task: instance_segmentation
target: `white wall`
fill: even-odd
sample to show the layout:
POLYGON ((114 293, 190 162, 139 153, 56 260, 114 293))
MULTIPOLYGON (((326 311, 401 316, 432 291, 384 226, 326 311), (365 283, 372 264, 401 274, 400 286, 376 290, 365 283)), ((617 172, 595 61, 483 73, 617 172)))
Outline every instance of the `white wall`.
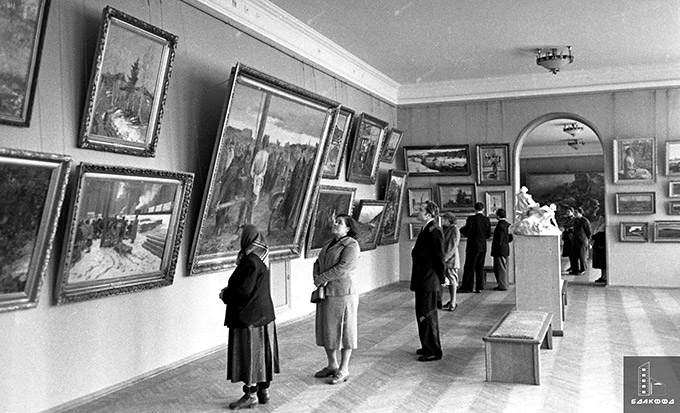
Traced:
MULTIPOLYGON (((65 154, 72 157, 75 165, 84 162, 195 173, 195 184, 173 285, 156 289, 57 306, 51 301, 65 227, 66 201, 37 308, 0 314, 0 412, 33 412, 55 407, 124 383, 213 349, 225 343, 227 331, 223 326, 224 306, 216 295, 228 280, 229 270, 188 277, 185 269, 209 169, 214 140, 218 129, 231 67, 241 62, 283 80, 340 102, 359 113, 365 112, 395 125, 397 108, 319 70, 307 65, 247 34, 178 0, 137 1, 133 0, 58 0, 51 5, 30 128, 22 128, 0 125, 0 147, 65 154), (179 44, 172 73, 156 156, 145 158, 76 148, 78 133, 102 12, 107 4, 179 36, 179 44)), ((398 280, 398 249, 393 245, 363 254, 360 267, 360 291, 364 292, 398 280)), ((279 323, 308 314, 314 309, 308 301, 312 289, 311 272, 313 260, 297 259, 290 264, 291 308, 276 314, 279 323)), ((348 183, 341 178, 322 183, 357 187, 356 199, 383 197, 380 186, 348 183)), ((284 265, 276 262, 272 271, 283 271, 284 265)), ((391 165, 381 164, 383 175, 391 165)))

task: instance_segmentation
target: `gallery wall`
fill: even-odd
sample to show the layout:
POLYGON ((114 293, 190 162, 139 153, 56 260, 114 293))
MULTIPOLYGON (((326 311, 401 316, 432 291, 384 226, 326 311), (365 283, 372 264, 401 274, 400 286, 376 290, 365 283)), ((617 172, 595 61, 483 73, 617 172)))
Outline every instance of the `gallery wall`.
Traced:
MULTIPOLYGON (((126 0, 94 1, 60 0, 51 2, 30 128, 0 125, 0 147, 70 155, 76 167, 80 162, 195 173, 194 188, 173 284, 166 287, 56 306, 52 299, 66 225, 65 218, 72 191, 68 191, 50 260, 36 308, 0 313, 0 396, 0 410, 10 412, 38 411, 76 403, 220 348, 226 342, 227 330, 223 325, 224 306, 218 298, 219 291, 226 285, 230 271, 225 271, 188 276, 185 268, 209 171, 213 147, 225 102, 231 67, 240 62, 284 81, 337 101, 360 113, 365 112, 396 126, 396 108, 358 88, 305 63, 237 28, 226 19, 217 19, 179 0, 126 0), (77 148, 78 135, 103 8, 109 5, 180 37, 175 59, 155 158, 146 158, 77 148)), ((309 300, 313 259, 299 258, 287 264, 273 263, 272 272, 287 279, 290 290, 287 304, 277 308, 277 322, 282 323, 310 314, 315 309, 309 300)), ((390 244, 362 254, 359 272, 359 292, 365 292, 398 280, 399 246, 390 244)), ((323 184, 356 188, 356 199, 381 199, 387 171, 395 165, 382 163, 378 181, 374 186, 345 182, 343 166, 340 180, 322 180, 323 184)), ((71 174, 70 188, 76 179, 71 174)))
MULTIPOLYGON (((585 119, 601 139, 604 153, 605 189, 605 210, 607 222, 607 250, 609 286, 680 287, 680 256, 675 252, 679 244, 653 242, 653 236, 644 244, 619 241, 620 222, 647 222, 652 230, 655 221, 678 220, 677 216, 667 215, 668 192, 669 182, 678 180, 665 175, 665 142, 680 139, 680 90, 673 88, 632 91, 621 91, 546 97, 524 98, 404 107, 398 107, 399 126, 407 131, 402 142, 405 146, 420 145, 471 144, 471 151, 477 143, 509 143, 513 162, 519 142, 531 131, 524 129, 537 119, 552 113, 571 114, 585 119), (657 155, 656 182, 650 184, 632 183, 613 183, 613 143, 614 138, 655 138, 657 155), (649 215, 619 215, 615 213, 614 195, 619 192, 640 192, 654 191, 656 195, 656 213, 649 215)), ((422 178, 417 184, 413 178, 409 184, 420 187, 443 182, 474 183, 474 174, 468 177, 452 177, 422 178)), ((401 259, 402 279, 409 280, 410 244, 406 235, 402 235, 401 259)), ((487 190, 505 190, 507 202, 506 209, 512 210, 514 203, 514 192, 518 186, 513 180, 514 186, 496 187, 477 187, 477 199, 487 190)))

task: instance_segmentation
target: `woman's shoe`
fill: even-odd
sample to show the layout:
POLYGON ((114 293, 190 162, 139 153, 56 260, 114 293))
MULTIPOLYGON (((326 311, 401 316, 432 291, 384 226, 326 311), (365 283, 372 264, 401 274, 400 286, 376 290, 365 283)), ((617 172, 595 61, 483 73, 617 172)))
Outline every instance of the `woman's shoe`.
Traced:
POLYGON ((329 381, 329 384, 337 384, 342 383, 347 381, 349 377, 349 374, 342 373, 341 371, 337 371, 329 381))
POLYGON ((259 404, 266 404, 269 402, 270 398, 268 389, 258 389, 257 393, 257 397, 259 404))
POLYGON ((324 367, 323 369, 319 371, 314 374, 314 377, 319 378, 325 378, 333 376, 337 373, 338 369, 329 369, 328 367, 324 367))
POLYGON ((249 409, 254 407, 258 405, 258 398, 256 394, 257 387, 250 388, 244 385, 243 389, 245 394, 238 400, 229 404, 229 408, 232 410, 249 409))
POLYGON ((607 282, 606 279, 605 279, 601 277, 599 278, 596 280, 595 279, 595 283, 605 283, 607 282))

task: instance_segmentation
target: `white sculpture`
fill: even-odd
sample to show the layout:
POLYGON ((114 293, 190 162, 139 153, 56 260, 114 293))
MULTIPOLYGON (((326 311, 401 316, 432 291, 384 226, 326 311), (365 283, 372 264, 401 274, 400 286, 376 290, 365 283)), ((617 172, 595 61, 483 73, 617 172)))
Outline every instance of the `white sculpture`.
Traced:
POLYGON ((555 217, 556 206, 554 204, 541 207, 538 203, 534 201, 527 188, 523 186, 517 196, 516 211, 516 222, 510 226, 510 230, 513 234, 524 235, 560 235, 561 231, 558 229, 555 217))

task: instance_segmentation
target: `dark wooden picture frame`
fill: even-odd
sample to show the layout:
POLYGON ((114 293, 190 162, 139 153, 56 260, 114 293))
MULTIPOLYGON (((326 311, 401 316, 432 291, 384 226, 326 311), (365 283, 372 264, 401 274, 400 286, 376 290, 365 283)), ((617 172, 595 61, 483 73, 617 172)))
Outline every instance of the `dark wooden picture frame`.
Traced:
POLYGON ((386 141, 381 152, 380 158, 380 162, 393 163, 400 143, 405 132, 392 127, 387 135, 386 141))
POLYGON ((52 251, 62 204, 64 199, 72 161, 69 156, 0 148, 0 191, 3 200, 0 204, 0 270, 0 312, 36 307, 40 291, 52 251))
POLYGON ((639 215, 645 215, 654 214, 656 211, 656 192, 623 192, 615 194, 615 213, 624 215, 628 214, 639 215))
POLYGON ((477 202, 476 197, 476 189, 474 184, 437 184, 437 192, 440 210, 443 212, 470 212, 474 211, 474 204, 477 202))
POLYGON ((399 239, 403 210, 405 205, 404 200, 407 187, 408 176, 406 171, 393 170, 389 170, 384 198, 388 203, 385 212, 385 217, 381 229, 381 234, 379 240, 379 245, 387 245, 397 243, 399 239))
POLYGON ((353 120, 355 115, 355 111, 343 106, 340 109, 335 121, 335 127, 330 139, 328 152, 322 173, 322 177, 328 179, 338 179, 340 174, 342 163, 347 148, 353 120))
POLYGON ((668 197, 671 198, 676 198, 680 197, 680 181, 671 181, 670 183, 669 181, 668 197))
POLYGON ((210 172, 204 194, 198 224, 188 262, 191 275, 234 267, 239 249, 239 230, 245 223, 253 224, 266 235, 272 262, 300 257, 321 178, 322 166, 333 119, 340 104, 238 63, 233 69, 223 116, 213 152, 210 172))
POLYGON ((80 132, 80 147, 85 148, 148 157, 154 157, 160 132, 160 128, 178 37, 111 7, 107 5, 103 12, 103 20, 98 42, 80 132))
POLYGON ((477 164, 477 185, 510 185, 510 167, 509 144, 476 144, 477 164))
POLYGON ((361 251, 366 251, 376 249, 381 231, 383 219, 385 215, 384 213, 387 206, 387 201, 381 200, 375 200, 361 199, 355 212, 354 216, 359 228, 356 239, 359 244, 361 251))
POLYGON ((322 248, 324 243, 332 238, 332 230, 333 224, 337 215, 342 214, 352 215, 353 204, 356 191, 356 188, 321 185, 315 205, 314 212, 311 218, 305 253, 305 258, 312 258, 317 256, 322 248))
POLYGON ((365 113, 363 113, 356 118, 351 141, 352 143, 346 176, 347 181, 352 182, 368 184, 374 184, 376 180, 379 166, 379 159, 385 138, 385 133, 388 126, 388 123, 365 113))
POLYGON ((668 212, 667 210, 668 215, 680 215, 680 201, 668 201, 668 212))
POLYGON ((81 163, 77 169, 77 181, 69 211, 67 232, 63 247, 59 274, 55 290, 55 300, 57 304, 81 301, 172 285, 193 184, 193 173, 187 173, 81 163))
POLYGON ((404 147, 404 154, 406 169, 409 175, 437 176, 438 175, 471 175, 469 145, 441 145, 439 146, 416 146, 404 147))
POLYGON ((0 56, 4 56, 8 59, 0 67, 0 124, 6 124, 23 127, 28 127, 30 123, 44 36, 50 4, 50 0, 16 0, 10 3, 6 2, 7 7, 0 7, 0 39, 8 39, 0 41, 0 56))
POLYGON ((622 242, 647 242, 649 238, 649 224, 645 222, 620 222, 620 229, 619 240, 622 242))

